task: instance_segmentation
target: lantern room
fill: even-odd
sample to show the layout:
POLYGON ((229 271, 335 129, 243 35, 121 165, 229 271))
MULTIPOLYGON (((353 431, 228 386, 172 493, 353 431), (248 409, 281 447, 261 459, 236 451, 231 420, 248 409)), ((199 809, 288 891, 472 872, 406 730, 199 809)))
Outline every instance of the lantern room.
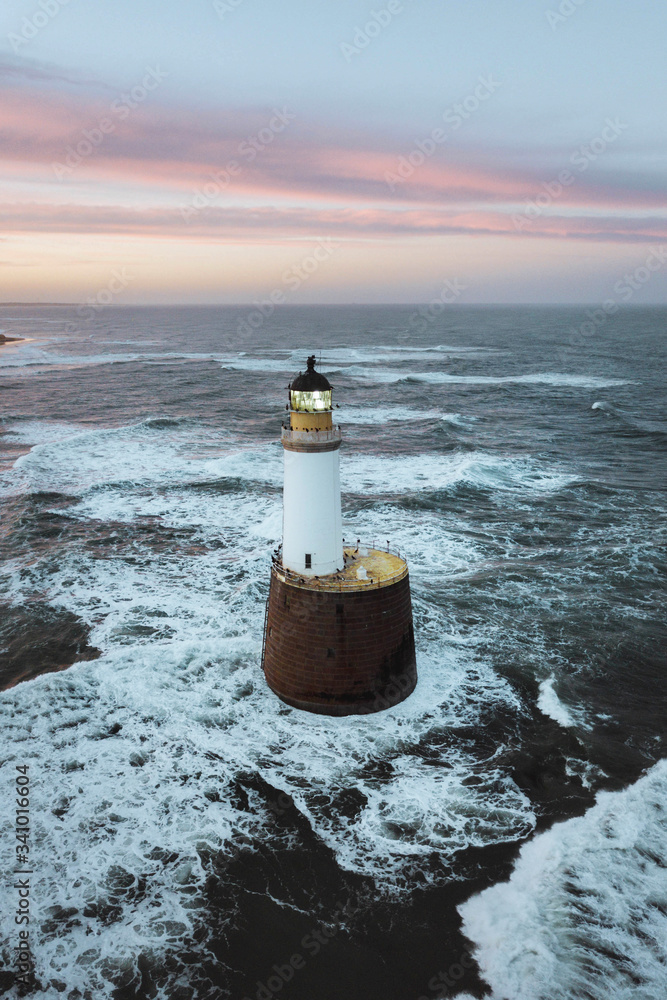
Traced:
POLYGON ((324 430, 332 428, 332 387, 327 378, 315 370, 316 357, 312 355, 307 358, 307 369, 305 373, 300 373, 289 386, 290 429, 295 430, 324 430))

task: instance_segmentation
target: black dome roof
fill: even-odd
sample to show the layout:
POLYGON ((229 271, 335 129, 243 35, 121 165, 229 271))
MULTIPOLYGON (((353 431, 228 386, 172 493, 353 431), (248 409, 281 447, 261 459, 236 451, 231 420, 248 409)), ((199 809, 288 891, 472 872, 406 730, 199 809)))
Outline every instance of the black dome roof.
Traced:
POLYGON ((316 359, 314 355, 307 358, 307 371, 298 375, 291 383, 289 387, 291 391, 303 391, 307 392, 320 391, 330 391, 332 387, 327 378, 323 375, 315 371, 314 367, 316 359))

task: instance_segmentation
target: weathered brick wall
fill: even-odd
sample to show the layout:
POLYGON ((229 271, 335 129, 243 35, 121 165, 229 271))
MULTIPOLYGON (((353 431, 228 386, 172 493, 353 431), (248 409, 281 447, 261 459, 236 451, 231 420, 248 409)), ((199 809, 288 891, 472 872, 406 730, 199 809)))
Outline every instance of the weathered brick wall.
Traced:
POLYGON ((417 679, 409 576, 392 585, 349 592, 326 592, 297 586, 284 582, 272 573, 270 590, 264 663, 265 678, 273 691, 286 702, 299 708, 330 715, 358 714, 378 711, 402 701, 414 689, 417 679))

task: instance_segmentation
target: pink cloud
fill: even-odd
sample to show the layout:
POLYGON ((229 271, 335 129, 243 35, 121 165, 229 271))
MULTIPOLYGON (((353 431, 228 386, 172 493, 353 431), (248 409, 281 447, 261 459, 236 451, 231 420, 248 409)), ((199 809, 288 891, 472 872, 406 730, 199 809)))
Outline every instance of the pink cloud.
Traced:
POLYGON ((520 229, 512 218, 545 193, 544 182, 551 182, 563 165, 553 153, 553 168, 530 166, 530 157, 519 158, 511 150, 483 151, 459 145, 445 145, 413 170, 408 163, 415 137, 362 134, 295 118, 272 131, 270 123, 281 123, 271 107, 212 111, 169 107, 161 98, 159 87, 130 112, 118 111, 122 89, 75 80, 52 69, 0 63, 5 92, 0 107, 0 148, 5 162, 1 174, 9 191, 19 172, 34 188, 43 202, 3 207, 6 231, 122 232, 157 235, 248 238, 261 232, 275 237, 330 232, 379 236, 456 233, 642 242, 665 238, 665 220, 632 216, 635 209, 656 210, 665 205, 665 183, 659 174, 636 177, 615 168, 612 152, 603 171, 583 173, 551 200, 549 216, 537 210, 520 229), (58 183, 53 163, 66 164, 68 150, 86 142, 91 150, 72 171, 61 171, 61 196, 80 197, 80 182, 96 181, 149 189, 182 202, 184 210, 193 205, 194 193, 235 162, 238 166, 229 183, 185 223, 178 211, 50 205, 47 183, 58 183), (217 207, 229 193, 275 203, 249 210, 217 207), (274 207, 283 200, 299 201, 301 208, 288 210, 274 207), (324 201, 338 207, 325 211, 313 206, 324 201), (104 119, 113 126, 107 134, 99 132, 104 119), (585 209, 597 209, 595 219, 585 209), (260 146, 253 156, 251 142, 260 146))
POLYGON ((518 232, 511 215, 498 212, 461 212, 427 209, 334 209, 322 210, 307 208, 280 209, 269 207, 248 209, 209 207, 196 214, 190 221, 184 221, 178 210, 152 209, 135 210, 126 208, 33 203, 18 205, 0 205, 7 233, 32 232, 70 233, 115 233, 147 237, 210 240, 226 239, 245 240, 260 236, 279 241, 287 238, 320 236, 324 233, 347 238, 361 237, 471 235, 589 240, 611 242, 656 242, 667 239, 667 220, 660 218, 605 218, 550 216, 535 220, 528 231, 518 232))
MULTIPOLYGON (((333 132, 297 118, 271 137, 269 122, 276 119, 273 109, 221 109, 220 113, 169 108, 159 102, 158 91, 122 118, 118 110, 121 90, 113 100, 80 89, 54 92, 38 85, 20 86, 9 80, 0 109, 0 143, 5 160, 42 164, 46 179, 52 178, 51 164, 65 161, 68 149, 82 141, 106 118, 114 129, 80 168, 87 173, 121 181, 163 184, 177 189, 202 182, 236 159, 242 169, 235 187, 259 192, 324 196, 341 200, 373 200, 432 203, 524 201, 543 194, 541 183, 552 179, 551 173, 542 179, 534 170, 499 158, 495 166, 489 166, 489 153, 444 146, 414 170, 408 163, 414 140, 333 132), (248 142, 263 134, 270 137, 252 159, 248 142), (391 185, 386 178, 391 175, 398 179, 391 185), (401 169, 410 176, 400 178, 401 169)), ((610 174, 605 179, 580 176, 563 192, 562 203, 650 206, 664 202, 664 182, 657 177, 654 187, 632 187, 625 176, 610 174)))

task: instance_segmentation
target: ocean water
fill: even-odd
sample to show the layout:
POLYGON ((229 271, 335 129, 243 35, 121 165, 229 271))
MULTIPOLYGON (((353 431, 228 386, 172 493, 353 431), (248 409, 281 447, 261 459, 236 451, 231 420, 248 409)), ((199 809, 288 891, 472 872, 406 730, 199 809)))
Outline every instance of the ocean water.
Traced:
MULTIPOLYGON (((11 791, 16 765, 29 766, 31 823, 31 944, 34 973, 27 995, 69 998, 250 998, 408 1000, 449 996, 498 1000, 663 1000, 667 993, 667 844, 665 550, 667 443, 665 309, 619 312, 587 339, 572 334, 586 318, 584 309, 452 307, 430 322, 415 324, 409 307, 304 307, 279 310, 250 338, 237 334, 241 308, 107 309, 88 321, 67 306, 0 308, 0 330, 24 340, 0 347, 0 677, 9 687, 0 694, 3 782, 11 791), (419 668, 419 687, 404 704, 376 716, 342 719, 311 716, 286 707, 265 687, 259 663, 271 551, 280 539, 282 460, 279 433, 289 379, 314 351, 332 382, 344 435, 341 466, 345 536, 397 545, 409 561, 419 668)), ((9 878, 1 888, 0 988, 15 997, 16 889, 9 878)), ((2 815, 3 870, 15 868, 12 809, 2 815)))

